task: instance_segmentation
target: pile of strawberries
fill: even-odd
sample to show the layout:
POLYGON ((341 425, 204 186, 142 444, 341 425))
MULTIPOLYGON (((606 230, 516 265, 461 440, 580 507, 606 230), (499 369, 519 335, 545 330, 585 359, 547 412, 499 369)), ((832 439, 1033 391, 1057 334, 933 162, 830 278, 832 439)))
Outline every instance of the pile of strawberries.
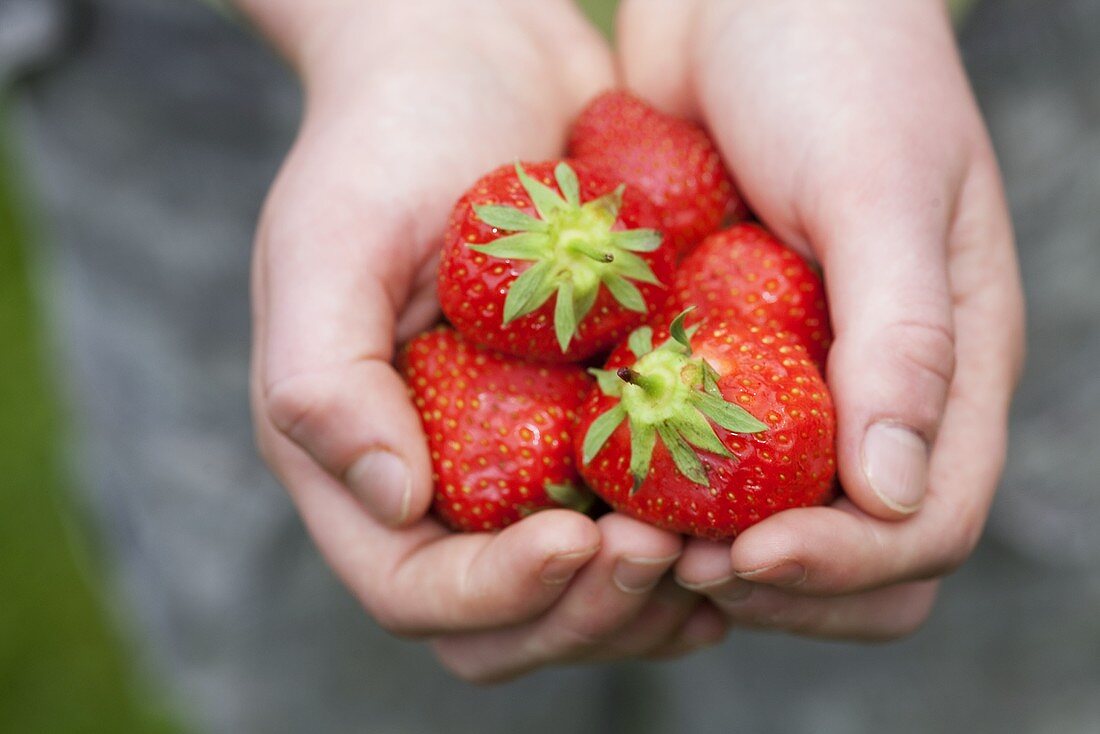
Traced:
POLYGON ((803 260, 755 223, 724 224, 747 216, 713 141, 691 122, 663 114, 628 93, 613 90, 595 99, 575 121, 567 160, 506 165, 478 180, 456 204, 446 234, 438 281, 440 303, 449 323, 412 339, 403 352, 400 365, 424 424, 433 463, 436 514, 455 530, 497 530, 543 508, 564 507, 588 513, 603 506, 596 496, 618 511, 672 531, 713 539, 728 538, 782 509, 825 503, 833 495, 835 416, 822 373, 831 337, 822 282, 803 260))

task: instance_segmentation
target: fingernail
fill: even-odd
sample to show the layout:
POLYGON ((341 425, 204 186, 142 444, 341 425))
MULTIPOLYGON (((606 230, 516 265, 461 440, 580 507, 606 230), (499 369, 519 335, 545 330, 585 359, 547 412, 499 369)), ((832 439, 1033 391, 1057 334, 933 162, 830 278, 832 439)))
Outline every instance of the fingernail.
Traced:
POLYGON ((751 582, 742 579, 735 575, 700 583, 689 583, 678 579, 678 583, 686 589, 709 597, 720 603, 730 604, 740 602, 748 598, 752 593, 754 586, 751 582))
POLYGON ((786 587, 796 586, 805 581, 807 574, 805 567, 795 561, 784 561, 777 564, 743 572, 738 572, 737 576, 744 580, 756 583, 764 583, 775 586, 786 587))
POLYGON ((918 509, 926 492, 928 469, 928 447, 922 437, 914 431, 902 425, 880 421, 869 428, 864 438, 862 459, 864 473, 871 488, 888 507, 903 513, 912 513, 918 509))
POLYGON ((411 475, 405 462, 395 454, 384 450, 374 450, 357 460, 347 472, 346 479, 348 486, 375 518, 388 525, 400 525, 407 519, 411 500, 411 475))
POLYGON ((617 562, 612 577, 614 583, 623 593, 636 594, 645 593, 655 587, 669 567, 678 559, 680 554, 661 558, 624 557, 617 562))
POLYGON ((593 557, 599 548, 594 547, 586 550, 564 553, 553 556, 547 560, 543 567, 541 578, 545 584, 555 586, 567 583, 587 561, 593 557))

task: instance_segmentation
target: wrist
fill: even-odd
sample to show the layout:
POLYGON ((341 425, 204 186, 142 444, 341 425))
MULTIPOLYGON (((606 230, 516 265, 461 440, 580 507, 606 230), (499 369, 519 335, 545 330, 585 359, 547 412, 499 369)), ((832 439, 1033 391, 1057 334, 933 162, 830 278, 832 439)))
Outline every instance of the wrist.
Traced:
POLYGON ((352 0, 311 0, 304 2, 297 0, 230 0, 228 4, 232 4, 280 54, 301 74, 311 65, 311 57, 316 53, 312 48, 324 44, 321 40, 365 3, 352 0))
POLYGON ((573 0, 491 0, 308 0, 226 0, 256 27, 302 77, 309 79, 342 62, 353 49, 364 50, 379 43, 392 47, 404 36, 414 45, 424 36, 439 32, 453 40, 457 29, 467 28, 475 33, 483 26, 513 23, 537 29, 548 19, 555 20, 580 13, 573 0))

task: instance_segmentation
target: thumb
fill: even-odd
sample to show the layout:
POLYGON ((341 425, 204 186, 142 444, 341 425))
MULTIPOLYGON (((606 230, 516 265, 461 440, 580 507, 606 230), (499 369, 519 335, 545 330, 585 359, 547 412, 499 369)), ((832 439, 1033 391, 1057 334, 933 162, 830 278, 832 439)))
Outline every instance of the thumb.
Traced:
POLYGON ((897 518, 917 511, 927 491, 929 455, 940 424, 954 368, 955 355, 953 319, 946 260, 946 216, 932 204, 923 212, 917 202, 937 199, 908 196, 892 207, 887 196, 878 196, 872 213, 865 203, 851 207, 831 205, 826 220, 811 235, 822 259, 836 338, 829 357, 828 374, 838 416, 838 470, 845 492, 862 510, 881 518, 897 518))

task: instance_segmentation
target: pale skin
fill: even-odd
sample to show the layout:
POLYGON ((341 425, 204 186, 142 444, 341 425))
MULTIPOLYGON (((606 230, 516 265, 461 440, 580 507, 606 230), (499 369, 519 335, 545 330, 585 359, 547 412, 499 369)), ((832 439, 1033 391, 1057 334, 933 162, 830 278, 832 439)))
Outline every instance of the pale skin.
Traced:
POLYGON ((466 679, 492 682, 555 663, 680 654, 719 641, 731 625, 866 640, 899 637, 919 627, 932 607, 938 579, 967 558, 979 536, 1003 461, 1009 399, 1022 361, 1023 311, 1010 227, 995 160, 955 51, 945 10, 929 0, 627 0, 620 11, 618 59, 568 0, 401 0, 296 2, 292 0, 240 0, 239 4, 289 60, 304 81, 307 105, 301 132, 269 196, 257 236, 254 276, 255 331, 253 404, 260 450, 292 496, 321 552, 371 615, 395 634, 428 638, 445 666, 466 679), (749 202, 775 233, 823 266, 837 338, 828 367, 839 420, 838 464, 847 497, 830 507, 788 511, 757 525, 730 544, 687 540, 616 514, 595 522, 567 510, 539 513, 496 535, 451 535, 425 513, 431 500, 430 464, 418 418, 391 363, 396 345, 438 319, 432 283, 440 235, 452 202, 471 181, 502 162, 559 156, 570 119, 595 93, 622 82, 666 110, 698 118, 710 127, 749 202))

